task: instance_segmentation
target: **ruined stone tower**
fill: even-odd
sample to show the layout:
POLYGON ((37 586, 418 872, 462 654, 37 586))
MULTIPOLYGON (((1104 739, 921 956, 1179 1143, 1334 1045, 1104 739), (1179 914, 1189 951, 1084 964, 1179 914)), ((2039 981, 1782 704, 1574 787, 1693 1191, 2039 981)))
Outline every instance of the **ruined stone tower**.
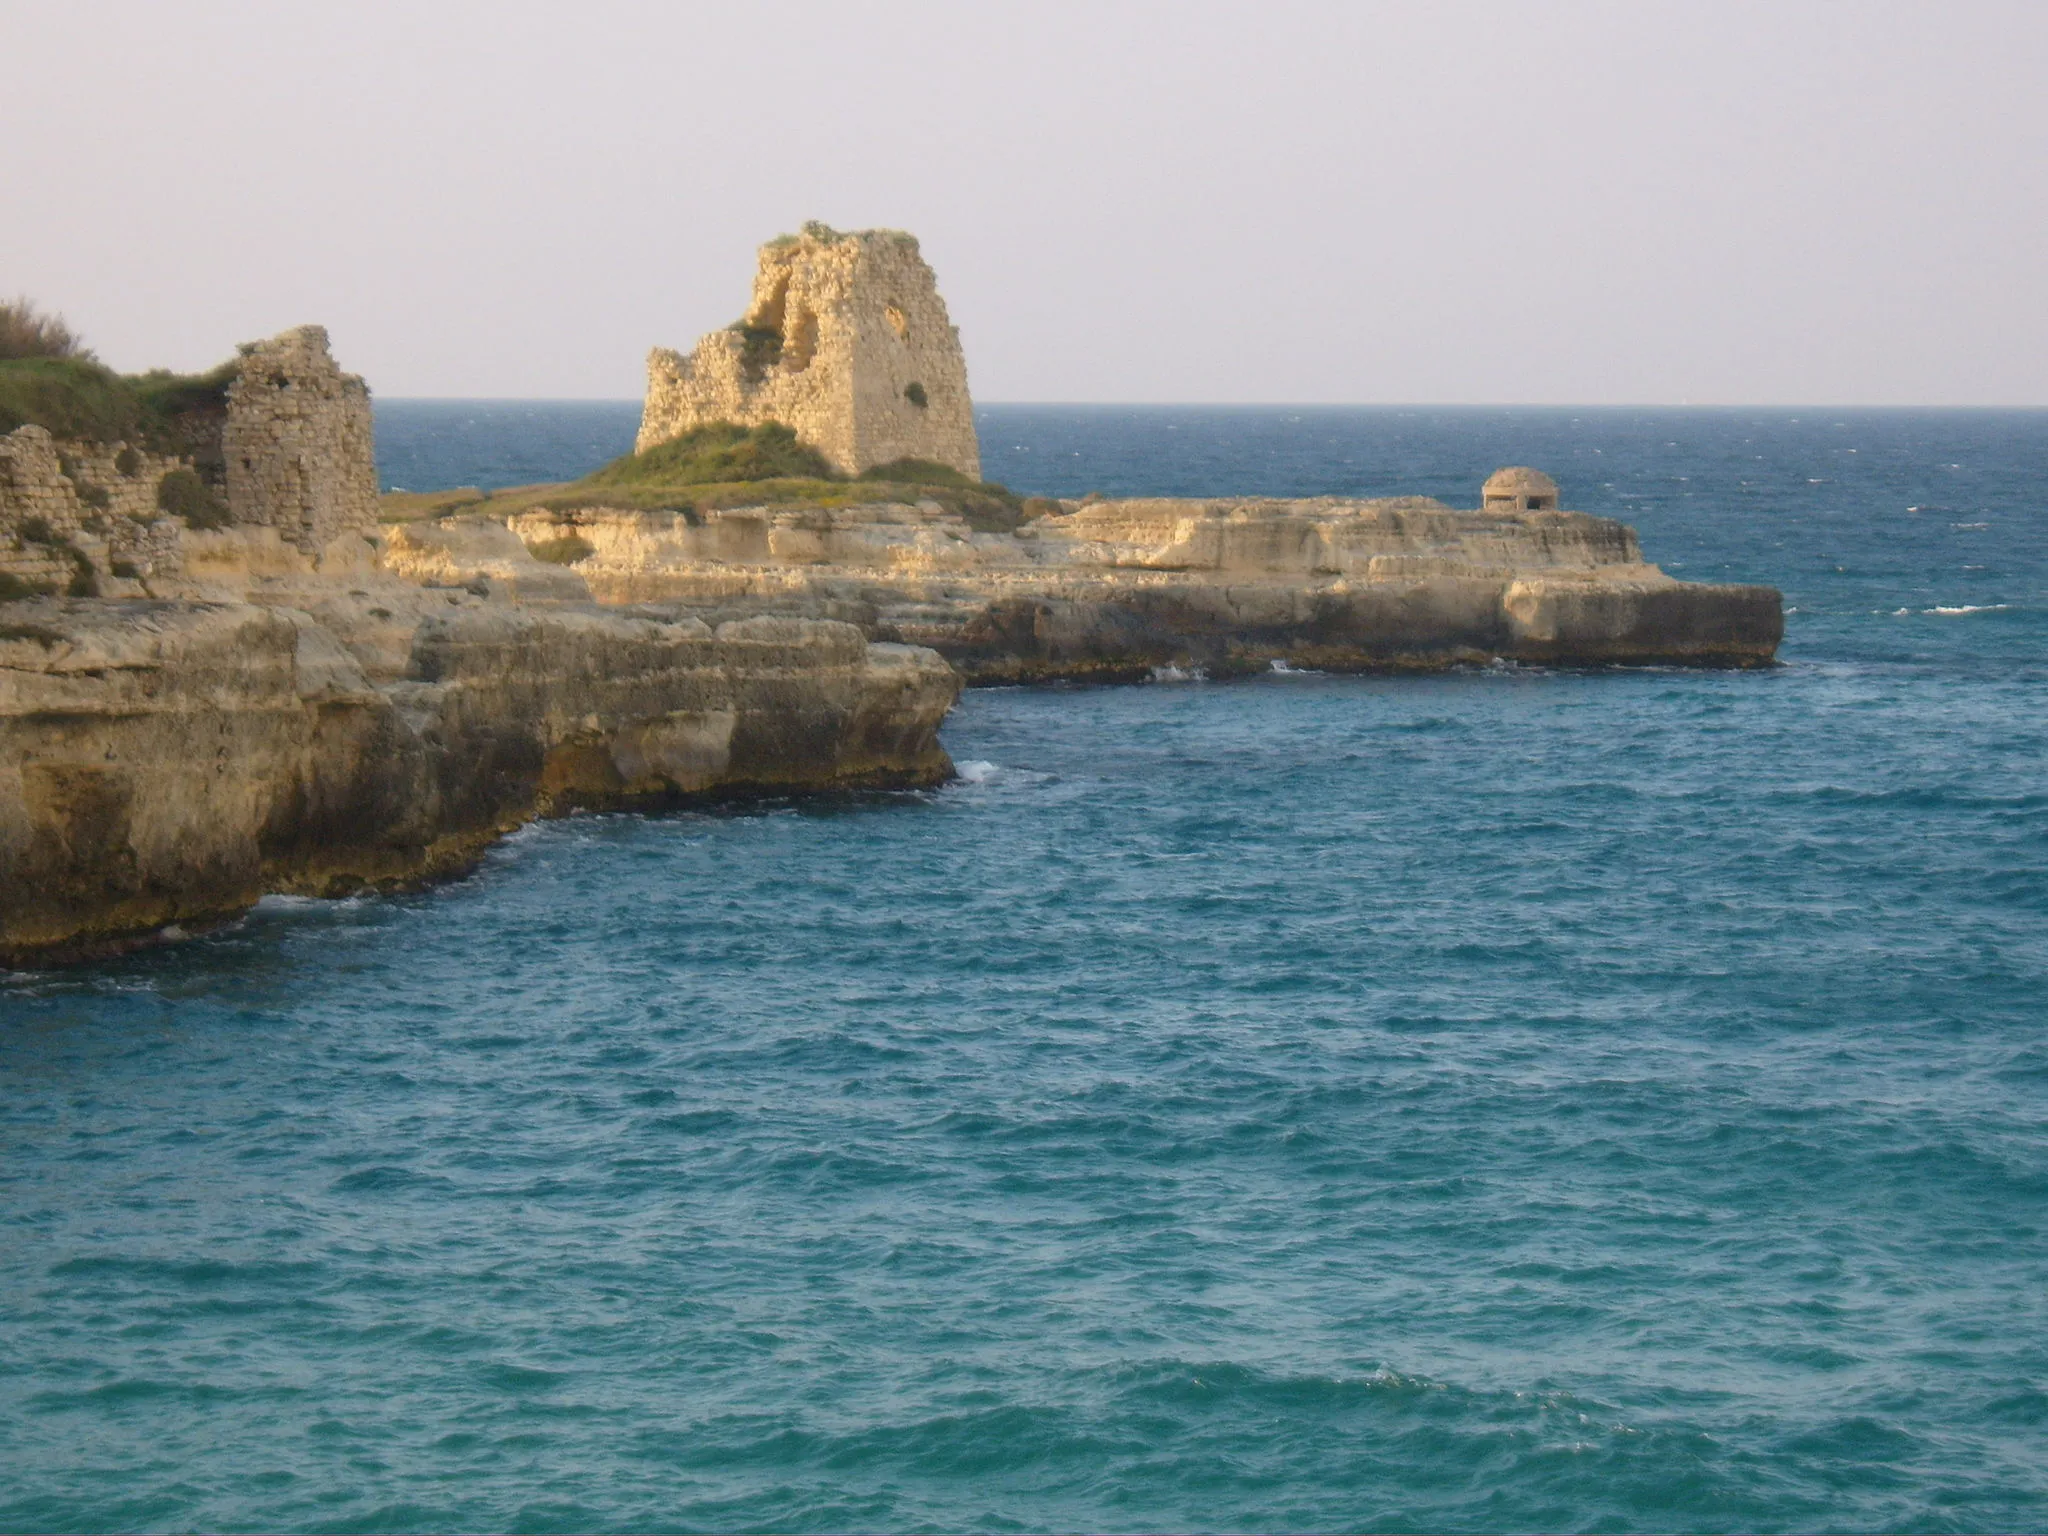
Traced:
POLYGON ((362 379, 342 372, 331 357, 326 329, 309 324, 244 348, 235 382, 229 388, 222 438, 228 508, 233 523, 276 527, 282 539, 315 556, 343 532, 376 526, 378 493, 369 393, 362 379))
POLYGON ((752 303, 740 323, 704 337, 689 356, 657 347, 649 357, 649 382, 636 449, 644 451, 701 424, 724 421, 750 426, 774 420, 788 426, 843 473, 853 474, 903 458, 929 459, 979 479, 980 463, 963 353, 934 278, 913 236, 885 229, 844 234, 815 223, 760 248, 752 303))

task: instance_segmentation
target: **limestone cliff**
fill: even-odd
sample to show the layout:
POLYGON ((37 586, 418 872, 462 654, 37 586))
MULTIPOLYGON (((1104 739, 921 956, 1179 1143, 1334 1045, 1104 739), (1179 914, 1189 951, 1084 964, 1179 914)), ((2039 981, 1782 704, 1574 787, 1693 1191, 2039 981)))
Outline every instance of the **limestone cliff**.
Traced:
POLYGON ((215 534, 215 575, 237 570, 270 602, 39 599, 0 606, 0 961, 15 963, 94 952, 163 930, 231 918, 269 890, 328 895, 431 878, 464 867, 487 842, 534 816, 576 807, 656 804, 708 793, 933 784, 951 775, 936 733, 960 683, 930 651, 868 643, 852 625, 764 617, 712 625, 561 606, 543 609, 356 572, 310 571, 266 529, 250 562, 232 563, 215 534))
POLYGON ((979 479, 980 463, 964 356, 935 280, 913 236, 889 230, 842 233, 811 223, 801 233, 761 247, 751 305, 736 326, 705 336, 688 356, 659 347, 650 355, 648 387, 637 445, 643 451, 699 426, 720 421, 750 426, 772 421, 788 425, 842 474, 857 475, 872 467, 908 458, 930 460, 979 479))
MULTIPOLYGON (((1008 534, 978 533, 934 503, 823 508, 756 507, 665 515, 594 508, 513 515, 508 526, 536 548, 573 531, 592 553, 567 568, 600 602, 673 605, 717 619, 768 612, 848 620, 875 638, 930 645, 974 681, 1141 677, 1164 665, 1240 672, 1279 663, 1334 670, 1418 669, 1503 659, 1574 665, 1645 663, 1743 667, 1769 665, 1782 635, 1781 600, 1774 588, 1681 583, 1645 561, 1632 530, 1613 520, 1557 509, 1551 506, 1458 510, 1432 500, 1122 500, 1070 505, 1008 534)), ((448 579, 483 579, 506 548, 455 526, 394 536, 386 561, 448 579)))

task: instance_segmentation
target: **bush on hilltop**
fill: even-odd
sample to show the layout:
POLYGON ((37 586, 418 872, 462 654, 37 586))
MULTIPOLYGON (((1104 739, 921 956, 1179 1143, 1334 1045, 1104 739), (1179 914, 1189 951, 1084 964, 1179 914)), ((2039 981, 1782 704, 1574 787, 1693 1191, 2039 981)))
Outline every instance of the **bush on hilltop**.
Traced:
POLYGON ((591 474, 583 484, 613 486, 676 486, 718 484, 790 478, 829 480, 838 479, 818 451, 802 443, 789 427, 771 422, 749 429, 725 421, 698 427, 643 452, 627 455, 591 474))
POLYGON ((60 318, 40 312, 27 298, 0 304, 0 435, 27 424, 41 425, 59 439, 107 444, 119 442, 199 460, 202 471, 218 479, 223 467, 218 461, 219 420, 225 415, 227 392, 239 365, 233 360, 201 375, 178 375, 163 369, 125 377, 102 365, 60 318))
POLYGON ((34 303, 24 296, 10 302, 0 300, 0 361, 31 359, 74 359, 93 361, 94 355, 60 317, 40 311, 34 303))

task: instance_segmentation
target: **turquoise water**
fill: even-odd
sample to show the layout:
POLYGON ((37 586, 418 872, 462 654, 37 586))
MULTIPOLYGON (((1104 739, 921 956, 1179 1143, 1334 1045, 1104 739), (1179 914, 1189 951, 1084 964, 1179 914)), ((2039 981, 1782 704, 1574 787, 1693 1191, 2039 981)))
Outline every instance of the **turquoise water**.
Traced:
MULTIPOLYGON (((1059 469, 1005 474, 1026 490, 1425 488, 1462 496, 1497 462, 1546 464, 1576 503, 1629 516, 1667 565, 1780 583, 1793 609, 1784 667, 1766 675, 1479 670, 1420 680, 1274 675, 1243 683, 975 691, 946 728, 964 779, 943 791, 650 817, 590 816, 528 828, 465 881, 404 899, 268 903, 234 931, 108 966, 0 982, 0 1527, 39 1529, 2004 1530, 2048 1527, 2048 516, 2034 499, 2048 416, 1971 414, 1124 412, 987 410, 985 444, 1059 469)), ((382 405, 387 477, 485 484, 507 428, 382 405)))

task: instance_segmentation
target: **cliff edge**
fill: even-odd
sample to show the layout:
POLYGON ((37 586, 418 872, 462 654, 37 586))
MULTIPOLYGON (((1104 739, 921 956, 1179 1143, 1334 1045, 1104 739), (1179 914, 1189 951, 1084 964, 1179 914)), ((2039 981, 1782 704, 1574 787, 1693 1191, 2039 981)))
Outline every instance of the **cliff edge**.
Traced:
POLYGON ((540 561, 498 524, 499 560, 454 581, 415 557, 411 576, 383 564, 367 389, 333 364, 324 331, 309 326, 249 347, 216 379, 199 443, 63 440, 31 422, 0 439, 0 965, 90 956, 235 917, 268 891, 328 895, 417 883, 465 868, 490 841, 533 817, 584 807, 651 806, 700 796, 937 784, 952 774, 936 735, 961 683, 932 651, 867 639, 855 625, 802 616, 631 614, 596 606, 582 578, 540 561))
POLYGON ((973 682, 1139 679, 1160 668, 1200 668, 1218 676, 1282 665, 1342 671, 1420 670, 1501 661, 1579 666, 1653 664, 1745 668, 1771 665, 1783 634, 1782 601, 1773 587, 1679 582, 1645 559, 1633 530, 1614 520, 1559 508, 1555 484, 1522 468, 1489 479, 1476 508, 1457 509, 1431 499, 1138 499, 1027 503, 1038 513, 1010 532, 980 530, 934 499, 646 511, 557 496, 552 507, 393 529, 384 556, 391 568, 459 580, 486 574, 481 525, 507 528, 528 550, 581 552, 560 568, 603 604, 662 605, 717 621, 767 613, 856 623, 870 638, 930 646, 973 682), (1538 490, 1503 491, 1519 477, 1538 490))

